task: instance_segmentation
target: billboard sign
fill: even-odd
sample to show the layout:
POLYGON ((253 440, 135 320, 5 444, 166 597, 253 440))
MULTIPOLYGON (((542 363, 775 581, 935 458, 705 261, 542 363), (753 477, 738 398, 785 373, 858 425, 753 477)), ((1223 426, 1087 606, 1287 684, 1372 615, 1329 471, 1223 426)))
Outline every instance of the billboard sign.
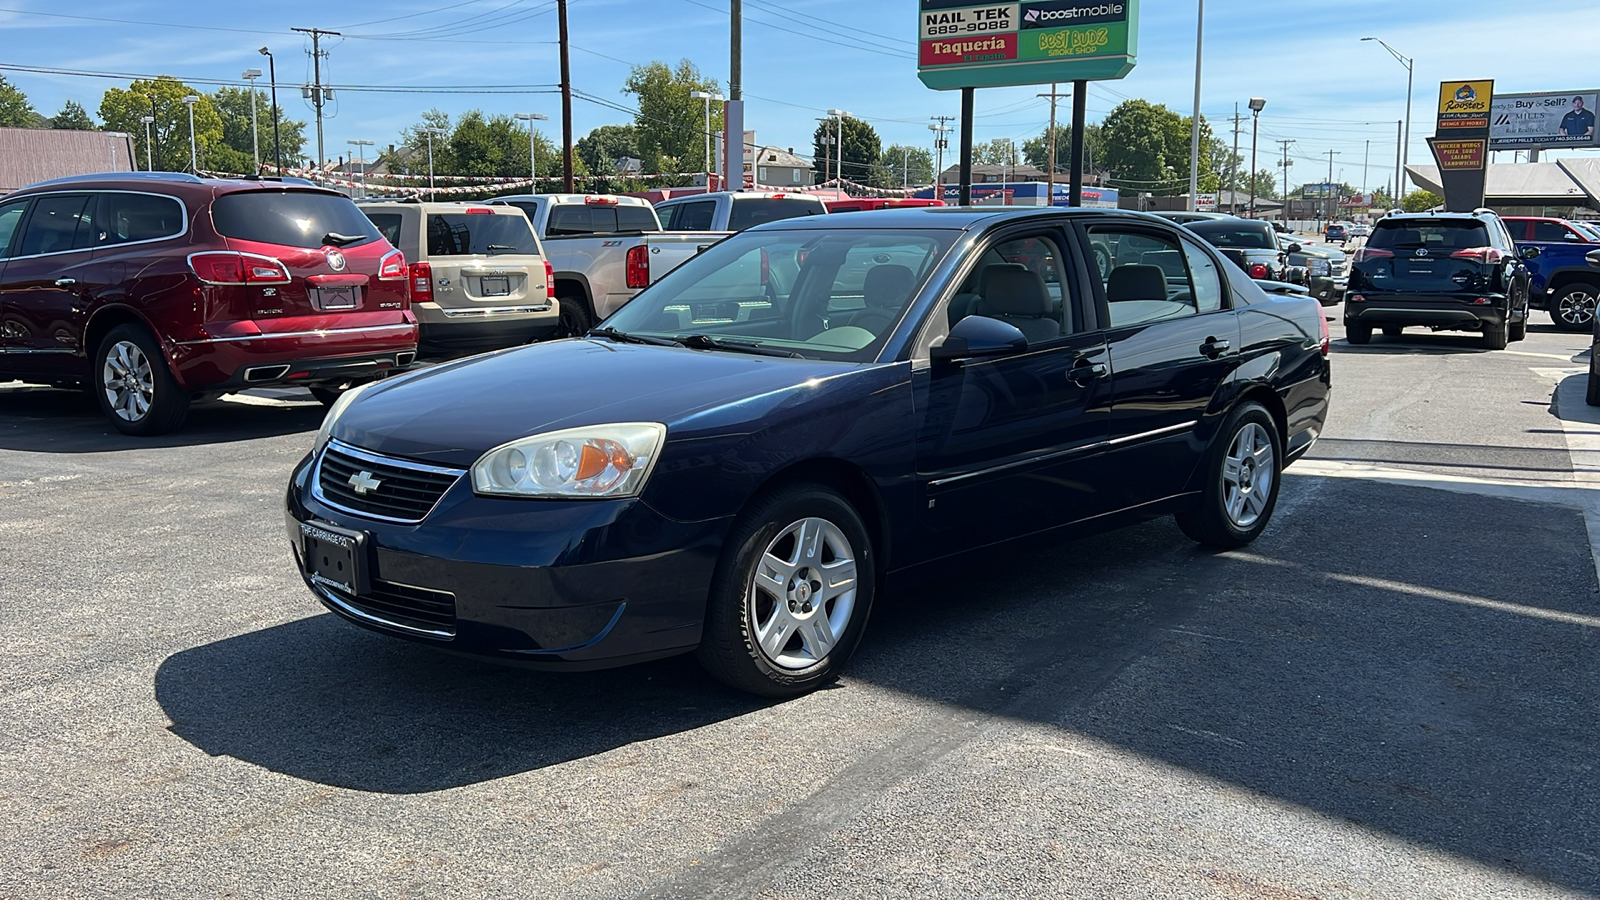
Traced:
POLYGON ((1435 133, 1428 141, 1439 169, 1446 209, 1453 212, 1467 212, 1484 205, 1486 174, 1492 109, 1494 103, 1493 80, 1476 81, 1451 81, 1441 83, 1435 133))
POLYGON ((1600 91, 1591 89, 1556 93, 1531 93, 1496 95, 1492 103, 1489 150, 1541 148, 1586 147, 1600 146, 1596 128, 1596 113, 1600 106, 1600 91))
POLYGON ((1080 80, 1106 80, 1124 77, 1136 64, 1138 0, 1031 0, 994 4, 976 4, 968 0, 921 0, 919 11, 919 78, 930 88, 942 90, 1039 84, 1080 80))

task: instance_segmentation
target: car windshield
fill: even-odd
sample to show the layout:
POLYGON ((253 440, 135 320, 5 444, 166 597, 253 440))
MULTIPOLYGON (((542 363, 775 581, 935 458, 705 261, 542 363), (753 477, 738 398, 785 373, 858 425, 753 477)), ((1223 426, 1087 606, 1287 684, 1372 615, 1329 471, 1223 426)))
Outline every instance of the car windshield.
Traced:
POLYGON ((275 245, 313 249, 332 243, 347 247, 368 243, 383 238, 377 228, 348 197, 309 191, 247 190, 223 194, 212 205, 213 224, 219 233, 226 237, 275 245), (329 235, 340 237, 338 241, 329 241, 329 235), (357 240, 342 240, 346 236, 357 240))
POLYGON ((730 231, 742 231, 763 223, 792 218, 822 214, 826 211, 819 199, 808 197, 774 197, 770 198, 756 197, 734 197, 729 224, 730 231))
POLYGON ((1223 220, 1211 220, 1192 223, 1186 226, 1215 246, 1225 248, 1274 249, 1275 242, 1269 227, 1252 224, 1231 222, 1223 220))
POLYGON ((1486 246, 1490 243, 1488 233, 1482 222, 1475 219, 1451 219, 1428 218, 1384 221, 1379 223, 1368 240, 1367 247, 1374 249, 1415 249, 1446 250, 1467 249, 1486 246))
MULTIPOLYGON (((714 246, 662 278, 605 321, 605 327, 632 335, 680 340, 706 335, 726 349, 752 348, 789 353, 812 359, 863 362, 872 360, 960 232, 923 230, 842 230, 827 232, 811 230, 765 230, 737 235, 714 246)), ((690 341, 693 346, 708 347, 705 341, 690 341)))

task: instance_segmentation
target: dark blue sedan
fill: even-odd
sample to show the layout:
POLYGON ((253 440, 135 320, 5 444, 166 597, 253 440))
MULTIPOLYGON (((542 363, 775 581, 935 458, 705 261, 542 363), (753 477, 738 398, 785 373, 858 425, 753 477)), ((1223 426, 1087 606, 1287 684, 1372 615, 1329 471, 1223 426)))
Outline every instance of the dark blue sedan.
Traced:
POLYGON ((721 241, 647 290, 585 337, 495 353, 372 384, 347 394, 331 409, 311 455, 295 470, 287 497, 290 535, 303 576, 323 605, 360 626, 457 651, 576 671, 691 652, 728 684, 769 696, 795 696, 834 677, 859 643, 878 592, 978 549, 1045 531, 1067 536, 1172 513, 1188 536, 1211 547, 1238 547, 1258 537, 1272 515, 1284 466, 1307 452, 1323 426, 1329 399, 1328 336, 1319 304, 1303 295, 1271 295, 1191 233, 1153 216, 1092 210, 915 209, 784 220, 721 241), (1093 261, 1115 247, 1117 265, 1102 272, 1093 261))

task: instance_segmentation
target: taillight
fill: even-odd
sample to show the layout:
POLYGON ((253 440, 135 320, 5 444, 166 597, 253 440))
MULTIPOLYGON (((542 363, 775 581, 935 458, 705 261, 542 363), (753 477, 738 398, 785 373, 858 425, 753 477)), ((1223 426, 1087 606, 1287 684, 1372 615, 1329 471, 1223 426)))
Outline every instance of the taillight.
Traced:
POLYGON ((465 214, 483 214, 492 215, 494 214, 494 210, 490 208, 469 208, 465 210, 465 214))
POLYGON ((544 264, 546 283, 546 291, 547 299, 555 300, 556 296, 556 290, 553 265, 550 261, 546 260, 544 264))
POLYGON ((1473 248, 1458 250, 1451 253, 1451 258, 1458 259, 1467 259, 1486 264, 1494 265, 1501 263, 1506 256, 1500 250, 1490 247, 1473 248))
POLYGON ((626 284, 629 289, 642 289, 650 285, 649 247, 643 243, 629 249, 626 255, 625 270, 626 284))
POLYGON ((1331 340, 1327 316, 1319 311, 1320 333, 1320 350, 1321 354, 1324 358, 1329 357, 1331 340))
POLYGON ((1384 258, 1393 258, 1395 254, 1391 251, 1366 247, 1356 249, 1352 262, 1358 263, 1363 261, 1384 258))
POLYGON ((591 195, 585 197, 584 201, 586 205, 593 206, 620 206, 619 201, 616 197, 602 196, 595 196, 591 195))
POLYGON ((207 283, 231 285, 256 284, 287 284, 292 279, 283 263, 275 258, 254 254, 226 251, 214 251, 192 254, 189 258, 190 267, 199 278, 207 283))
POLYGON ((433 298, 433 289, 430 264, 425 262, 417 262, 409 265, 409 283, 411 299, 414 302, 431 302, 433 298))
POLYGON ((1349 303, 1360 303, 1365 302, 1366 299, 1364 295, 1357 293, 1348 295, 1346 302, 1349 303))
POLYGON ((380 261, 378 276, 379 280, 402 280, 407 277, 408 269, 403 255, 400 251, 396 250, 384 255, 380 261))
POLYGON ((1260 280, 1268 278, 1269 270, 1266 265, 1259 263, 1255 263, 1250 266, 1248 273, 1251 278, 1260 280))

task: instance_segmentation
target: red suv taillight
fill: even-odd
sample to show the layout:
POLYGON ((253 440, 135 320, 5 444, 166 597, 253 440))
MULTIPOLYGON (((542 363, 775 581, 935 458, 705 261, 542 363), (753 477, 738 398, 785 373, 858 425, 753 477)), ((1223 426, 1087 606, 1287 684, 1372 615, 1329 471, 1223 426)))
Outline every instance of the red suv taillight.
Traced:
POLYGON ((627 287, 631 289, 641 289, 649 286, 650 282, 649 248, 642 243, 629 249, 626 255, 625 274, 627 287))
POLYGON ((547 299, 555 300, 556 296, 556 289, 553 265, 550 261, 546 260, 544 264, 546 283, 546 291, 547 299))
POLYGON ((1500 250, 1490 247, 1473 248, 1458 250, 1451 253, 1451 259, 1469 259, 1483 264, 1496 265, 1503 261, 1505 255, 1500 250))
POLYGON ((288 270, 280 260, 262 255, 230 251, 212 251, 192 254, 188 258, 191 269, 201 280, 211 284, 228 285, 261 284, 288 284, 291 280, 288 270))
POLYGON ((1384 258, 1391 258, 1395 255, 1392 251, 1367 247, 1360 247, 1355 252, 1352 261, 1354 263, 1358 263, 1363 261, 1384 258))
POLYGON ((383 280, 402 280, 408 277, 408 269, 403 254, 397 250, 393 250, 381 258, 379 266, 378 279, 383 280))
POLYGON ((417 262, 409 265, 409 288, 412 302, 431 302, 433 298, 433 290, 430 264, 425 262, 417 262))

